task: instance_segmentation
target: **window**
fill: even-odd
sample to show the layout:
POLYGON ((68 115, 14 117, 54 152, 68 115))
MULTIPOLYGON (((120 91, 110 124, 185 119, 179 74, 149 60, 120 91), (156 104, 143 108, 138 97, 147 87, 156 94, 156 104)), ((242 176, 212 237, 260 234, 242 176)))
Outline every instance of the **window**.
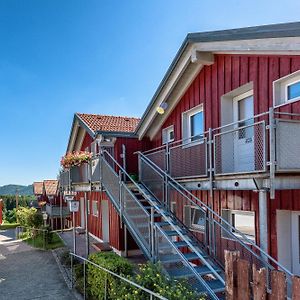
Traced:
POLYGON ((97 216, 98 218, 98 202, 96 201, 92 201, 92 206, 93 212, 92 212, 94 216, 97 216))
MULTIPOLYGON (((256 241, 255 240, 255 213, 250 211, 240 211, 230 210, 224 209, 226 210, 222 210, 222 216, 228 223, 234 227, 240 232, 244 234, 248 239, 256 241)), ((230 235, 229 231, 233 233, 234 235, 239 236, 241 235, 237 233, 232 229, 228 226, 227 227, 228 231, 223 229, 222 236, 226 238, 230 238, 231 234, 230 235)), ((226 228, 226 224, 222 224, 225 225, 226 228)))
POLYGON ((173 141, 174 141, 174 126, 172 125, 168 127, 163 129, 162 132, 162 140, 163 144, 169 143, 173 141))
POLYGON ((185 143, 187 143, 199 140, 203 137, 204 127, 204 123, 203 106, 201 105, 183 113, 182 117, 183 133, 183 138, 185 141, 185 143))
POLYGON ((292 83, 288 85, 287 84, 287 89, 286 93, 287 95, 287 99, 288 101, 300 98, 300 79, 299 81, 292 83))
POLYGON ((200 208, 187 205, 187 206, 184 207, 184 222, 187 227, 191 229, 203 232, 205 231, 206 223, 206 212, 204 209, 200 209, 200 208))
POLYGON ((300 70, 279 79, 273 82, 274 102, 274 106, 282 105, 288 102, 292 102, 295 101, 300 100, 300 70))

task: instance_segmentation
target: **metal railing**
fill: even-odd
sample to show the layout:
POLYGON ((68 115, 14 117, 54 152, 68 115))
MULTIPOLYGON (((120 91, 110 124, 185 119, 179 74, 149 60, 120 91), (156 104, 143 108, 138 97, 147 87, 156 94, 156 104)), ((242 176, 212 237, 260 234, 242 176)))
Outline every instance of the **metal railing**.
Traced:
MULTIPOLYGON (((177 206, 182 208, 187 205, 197 208, 202 212, 205 220, 204 225, 204 229, 199 238, 199 234, 194 236, 203 246, 207 253, 219 264, 224 268, 225 259, 224 256, 224 249, 231 250, 240 250, 242 256, 252 263, 256 264, 257 267, 264 267, 269 271, 273 270, 274 267, 285 272, 288 280, 290 281, 293 274, 258 246, 254 241, 234 227, 226 220, 212 209, 200 199, 186 189, 176 180, 169 175, 163 170, 157 166, 146 156, 139 152, 139 157, 140 163, 147 164, 148 168, 164 177, 165 191, 168 193, 166 197, 176 203, 177 206)), ((181 222, 182 226, 186 226, 187 232, 191 233, 191 228, 187 227, 182 213, 182 209, 172 210, 172 212, 169 205, 169 213, 181 222)), ((148 188, 147 181, 145 182, 141 176, 140 180, 146 188, 148 188)), ((149 190, 151 193, 151 184, 149 190)))
MULTIPOLYGON (((270 190, 271 200, 275 195, 275 189, 274 182, 276 172, 300 172, 300 114, 278 112, 271 108, 267 112, 256 115, 250 119, 246 119, 235 122, 216 128, 210 129, 206 132, 200 135, 176 141, 147 151, 142 153, 151 161, 174 178, 178 180, 197 178, 205 178, 209 179, 211 193, 213 189, 213 181, 219 177, 225 175, 252 174, 265 173, 266 177, 270 179, 270 190)), ((147 170, 140 169, 140 173, 145 173, 147 170)), ((145 178, 144 174, 141 175, 145 178)))
POLYGON ((30 244, 34 247, 38 247, 44 249, 42 250, 46 250, 48 245, 48 240, 47 238, 48 230, 44 229, 35 228, 23 226, 17 226, 15 229, 15 235, 16 239, 23 239, 30 240, 30 244), (42 245, 41 245, 37 242, 38 240, 42 239, 42 245))
POLYGON ((62 207, 59 205, 52 205, 47 203, 46 206, 46 210, 47 214, 51 217, 56 217, 61 216, 65 217, 70 215, 70 211, 68 206, 62 206, 62 207))
POLYGON ((107 150, 102 150, 100 156, 100 172, 101 176, 100 181, 109 197, 119 213, 122 219, 125 223, 141 249, 149 259, 153 260, 153 254, 152 236, 153 232, 151 231, 153 218, 127 186, 130 183, 137 191, 142 192, 139 186, 126 171, 113 157, 107 150))
POLYGON ((74 266, 73 262, 74 258, 83 263, 83 298, 86 299, 88 298, 87 291, 87 265, 92 266, 104 272, 105 274, 105 283, 103 289, 104 300, 109 299, 109 294, 108 292, 110 287, 108 283, 108 275, 112 276, 113 278, 118 279, 122 282, 126 283, 131 287, 137 288, 139 290, 144 292, 145 300, 149 299, 150 300, 160 299, 161 300, 168 300, 168 299, 140 285, 133 281, 107 269, 95 263, 88 259, 78 255, 74 253, 70 253, 71 257, 71 271, 72 287, 74 287, 73 283, 76 279, 74 275, 75 274, 74 270, 74 266))
MULTIPOLYGON (((160 260, 162 253, 160 250, 162 241, 166 234, 160 235, 161 229, 154 223, 154 215, 155 211, 160 212, 161 216, 168 224, 169 229, 173 230, 177 233, 179 238, 186 242, 187 246, 196 254, 201 263, 207 266, 213 276, 222 283, 225 284, 224 280, 212 266, 207 261, 198 250, 180 230, 168 217, 166 213, 167 209, 160 209, 140 187, 137 183, 133 181, 129 175, 122 167, 109 153, 104 150, 100 156, 100 162, 101 168, 106 170, 104 174, 100 173, 108 177, 105 179, 101 177, 101 181, 107 193, 116 207, 122 219, 129 229, 141 249, 150 260, 154 262, 160 260), (128 182, 140 193, 145 197, 151 206, 151 214, 146 210, 142 204, 128 187, 128 182), (115 173, 117 168, 119 171, 119 176, 115 173), (114 178, 114 181, 107 179, 108 178, 114 178), (109 157, 110 163, 105 159, 109 157), (115 193, 117 188, 120 193, 115 193), (116 199, 113 199, 113 194, 115 195, 116 199), (119 183, 117 183, 117 178, 119 178, 119 183)), ((183 265, 196 275, 191 277, 197 281, 197 286, 210 295, 214 299, 218 299, 214 291, 210 288, 205 280, 196 272, 191 264, 185 259, 183 255, 175 245, 170 242, 171 249, 167 250, 176 254, 179 258, 184 260, 183 265)), ((164 269, 168 272, 168 269, 164 269)))

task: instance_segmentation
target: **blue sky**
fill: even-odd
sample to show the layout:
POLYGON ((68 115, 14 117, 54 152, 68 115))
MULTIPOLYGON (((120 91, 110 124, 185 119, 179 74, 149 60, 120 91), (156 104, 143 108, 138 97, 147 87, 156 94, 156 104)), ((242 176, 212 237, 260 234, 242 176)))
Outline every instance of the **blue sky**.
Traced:
POLYGON ((55 178, 58 170, 60 157, 65 151, 74 112, 79 112, 136 116, 140 116, 143 112, 184 38, 187 32, 214 30, 299 20, 300 2, 296 0, 284 1, 245 1, 229 0, 225 1, 153 0, 143 1, 61 0, 0 0, 0 158, 0 185, 12 183, 29 184, 37 180, 55 178))

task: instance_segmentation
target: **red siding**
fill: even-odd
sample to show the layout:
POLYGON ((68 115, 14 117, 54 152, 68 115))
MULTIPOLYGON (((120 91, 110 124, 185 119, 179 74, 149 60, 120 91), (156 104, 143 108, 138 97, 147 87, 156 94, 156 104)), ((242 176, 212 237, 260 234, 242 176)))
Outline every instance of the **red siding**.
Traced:
MULTIPOLYGON (((102 239, 102 225, 101 202, 103 200, 108 200, 109 206, 109 244, 116 249, 120 251, 124 251, 124 229, 120 228, 120 218, 117 212, 110 201, 105 192, 87 192, 87 201, 90 201, 90 214, 88 214, 88 229, 90 233, 101 239, 102 239), (98 205, 98 217, 92 214, 92 201, 97 201, 98 205)), ((128 250, 137 249, 137 247, 135 243, 128 233, 128 250)), ((76 226, 80 226, 81 222, 80 209, 79 210, 75 217, 76 222, 76 226)), ((78 201, 80 198, 84 198, 84 192, 78 192, 76 198, 78 201)))
MULTIPOLYGON (((175 140, 182 139, 181 116, 182 112, 202 103, 204 104, 205 126, 206 131, 210 127, 214 128, 221 125, 220 115, 221 109, 221 96, 246 83, 253 81, 254 89, 254 106, 255 114, 261 113, 267 111, 269 107, 273 105, 273 81, 292 72, 300 70, 300 56, 259 56, 237 55, 215 55, 215 63, 210 66, 205 66, 200 72, 190 86, 178 104, 164 123, 162 129, 173 124, 175 132, 175 140)), ((296 102, 279 109, 282 111, 299 112, 300 108, 300 103, 296 102)), ((152 149, 161 145, 161 129, 154 138, 151 144, 152 149)))
POLYGON ((3 218, 3 203, 1 200, 0 205, 0 224, 2 224, 3 218))
MULTIPOLYGON (((190 109, 199 104, 203 104, 204 108, 205 130, 221 126, 221 96, 240 86, 249 82, 253 81, 254 91, 254 108, 255 114, 261 113, 267 111, 269 107, 273 106, 273 81, 290 73, 300 70, 300 56, 273 56, 227 55, 215 55, 215 62, 213 65, 204 67, 197 76, 165 122, 151 142, 151 148, 159 147, 162 143, 161 129, 174 124, 175 141, 182 138, 182 113, 190 109)), ((256 231, 257 241, 259 244, 258 219, 259 214, 258 207, 258 193, 250 191, 215 191, 211 199, 207 191, 193 191, 205 204, 209 201, 216 212, 221 215, 221 209, 250 210, 255 212, 256 231)), ((277 191, 275 200, 268 199, 268 210, 269 240, 270 254, 277 258, 276 214, 276 209, 300 210, 300 190, 292 191, 277 191)), ((280 107, 280 111, 300 113, 300 101, 280 107)), ((183 203, 177 199, 177 214, 181 219, 183 216, 183 203)), ((229 240, 227 247, 231 246, 229 240)), ((201 233, 198 237, 201 239, 201 233)))

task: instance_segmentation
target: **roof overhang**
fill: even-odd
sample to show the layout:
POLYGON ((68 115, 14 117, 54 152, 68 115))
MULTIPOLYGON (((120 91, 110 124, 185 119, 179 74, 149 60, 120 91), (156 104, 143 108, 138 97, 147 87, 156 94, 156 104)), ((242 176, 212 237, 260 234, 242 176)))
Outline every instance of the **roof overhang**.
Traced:
POLYGON ((136 129, 136 133, 141 140, 145 135, 152 139, 160 129, 163 124, 182 97, 197 75, 205 65, 210 65, 214 63, 214 54, 221 54, 285 55, 300 55, 300 23, 294 23, 262 26, 220 31, 189 34, 184 41, 176 55, 142 117, 140 122, 136 129), (169 105, 163 115, 157 114, 157 109, 164 101, 169 105))

